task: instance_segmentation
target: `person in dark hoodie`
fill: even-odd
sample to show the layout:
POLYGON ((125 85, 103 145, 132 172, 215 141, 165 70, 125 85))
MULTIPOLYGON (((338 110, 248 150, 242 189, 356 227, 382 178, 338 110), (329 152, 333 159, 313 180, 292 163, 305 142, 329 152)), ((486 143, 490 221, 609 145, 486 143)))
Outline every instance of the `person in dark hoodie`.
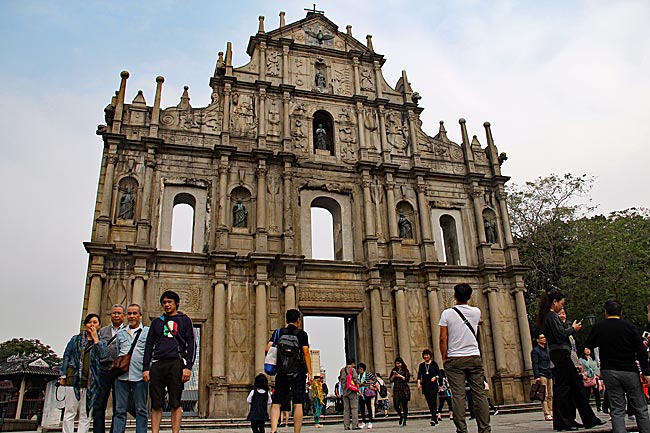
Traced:
POLYGON ((167 388, 171 410, 172 433, 179 433, 182 418, 181 397, 183 386, 190 378, 196 352, 192 320, 186 315, 178 310, 180 299, 179 295, 172 291, 165 291, 159 299, 165 313, 152 321, 146 342, 143 363, 143 380, 150 383, 150 393, 152 410, 151 415, 151 433, 159 433, 165 392, 167 388))

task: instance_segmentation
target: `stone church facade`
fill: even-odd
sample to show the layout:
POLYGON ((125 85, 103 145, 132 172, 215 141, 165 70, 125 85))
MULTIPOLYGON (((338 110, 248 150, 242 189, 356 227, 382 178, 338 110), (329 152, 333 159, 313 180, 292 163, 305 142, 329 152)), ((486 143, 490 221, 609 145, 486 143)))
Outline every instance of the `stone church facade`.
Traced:
MULTIPOLYGON (((153 105, 149 106, 140 90, 130 104, 125 103, 128 72, 122 72, 120 87, 105 111, 107 124, 97 127, 104 146, 91 242, 85 244, 90 259, 83 311, 107 314, 112 303, 139 303, 150 320, 160 314, 159 295, 168 288, 181 294, 181 310, 190 315, 200 330, 197 413, 209 417, 245 415, 242 404, 256 373, 262 370, 265 344, 273 329, 283 325, 286 308, 299 308, 303 314, 345 317, 346 352, 386 375, 398 355, 414 370, 423 348, 431 348, 440 363, 438 321, 442 310, 453 304, 453 285, 467 281, 474 289, 473 303, 484 312, 480 337, 487 377, 498 402, 523 402, 532 376, 530 357, 531 344, 525 307, 523 275, 509 225, 501 166, 503 160, 493 142, 489 123, 485 123, 485 147, 468 135, 465 120, 460 119, 461 144, 451 142, 441 121, 438 134, 431 138, 421 129, 419 95, 411 89, 405 71, 393 88, 382 76, 383 56, 375 52, 369 35, 364 45, 353 37, 350 25, 344 33, 322 13, 310 11, 304 19, 287 25, 281 12, 279 28, 266 33, 263 16, 247 47, 250 63, 234 68, 231 44, 218 59, 210 83, 212 99, 208 107, 192 108, 187 86, 177 106, 160 108, 164 78, 158 76, 153 105), (312 260, 311 208, 323 208, 332 213, 334 260, 312 260), (171 244, 174 207, 189 204, 193 212, 191 251, 174 251, 171 244)), ((426 404, 414 393, 417 406, 426 404)))

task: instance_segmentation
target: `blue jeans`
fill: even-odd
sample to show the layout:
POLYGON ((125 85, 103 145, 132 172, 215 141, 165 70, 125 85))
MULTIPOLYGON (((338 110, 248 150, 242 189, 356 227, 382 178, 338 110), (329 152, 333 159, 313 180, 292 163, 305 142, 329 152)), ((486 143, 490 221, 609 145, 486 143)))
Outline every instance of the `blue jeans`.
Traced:
POLYGON ((136 429, 136 433, 147 433, 148 423, 147 398, 148 384, 143 381, 132 382, 116 379, 115 384, 116 407, 113 419, 114 433, 124 433, 126 426, 126 417, 129 399, 129 395, 131 395, 135 407, 136 429))
POLYGON ((640 433, 650 433, 650 420, 648 414, 647 404, 640 380, 639 373, 613 370, 601 370, 601 374, 606 386, 611 408, 612 428, 612 433, 622 433, 627 432, 625 425, 625 413, 626 397, 629 406, 635 416, 638 428, 640 433))

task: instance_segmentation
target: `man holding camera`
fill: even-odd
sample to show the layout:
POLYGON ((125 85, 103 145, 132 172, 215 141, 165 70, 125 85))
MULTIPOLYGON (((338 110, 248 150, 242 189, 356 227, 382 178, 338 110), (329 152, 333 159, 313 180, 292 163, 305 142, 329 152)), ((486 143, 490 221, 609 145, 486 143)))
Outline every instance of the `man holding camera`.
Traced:
POLYGON ((584 345, 591 349, 598 347, 601 361, 601 374, 606 386, 611 407, 612 429, 613 433, 619 433, 626 432, 625 421, 626 398, 629 407, 635 416, 639 433, 650 433, 650 420, 648 413, 647 405, 639 376, 637 361, 640 365, 644 381, 650 385, 650 368, 646 351, 643 341, 635 327, 629 322, 621 318, 622 304, 614 299, 608 299, 604 304, 606 320, 600 322, 593 326, 584 345))

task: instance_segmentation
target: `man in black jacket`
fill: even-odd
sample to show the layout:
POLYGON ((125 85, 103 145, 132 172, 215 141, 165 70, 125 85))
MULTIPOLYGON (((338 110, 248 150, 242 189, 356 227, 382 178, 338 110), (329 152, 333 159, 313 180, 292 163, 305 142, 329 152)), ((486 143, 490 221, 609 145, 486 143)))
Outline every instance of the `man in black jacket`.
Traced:
POLYGON ((153 320, 147 337, 143 362, 143 380, 150 383, 150 393, 152 410, 151 415, 152 433, 159 433, 162 416, 162 410, 166 388, 168 393, 171 410, 172 433, 179 433, 182 418, 181 397, 184 383, 190 379, 191 373, 195 358, 195 344, 192 320, 186 315, 178 310, 180 299, 178 294, 172 291, 166 291, 161 295, 160 302, 164 310, 164 314, 153 320))
POLYGON ((640 433, 650 433, 650 420, 648 415, 647 404, 642 388, 637 365, 638 360, 645 383, 650 384, 650 371, 646 351, 640 334, 630 322, 621 318, 622 304, 614 299, 608 299, 604 304, 606 320, 599 322, 592 328, 584 345, 591 349, 598 347, 601 363, 601 374, 606 386, 611 407, 612 429, 614 433, 626 432, 625 423, 625 413, 626 397, 629 406, 636 418, 638 428, 640 433))

